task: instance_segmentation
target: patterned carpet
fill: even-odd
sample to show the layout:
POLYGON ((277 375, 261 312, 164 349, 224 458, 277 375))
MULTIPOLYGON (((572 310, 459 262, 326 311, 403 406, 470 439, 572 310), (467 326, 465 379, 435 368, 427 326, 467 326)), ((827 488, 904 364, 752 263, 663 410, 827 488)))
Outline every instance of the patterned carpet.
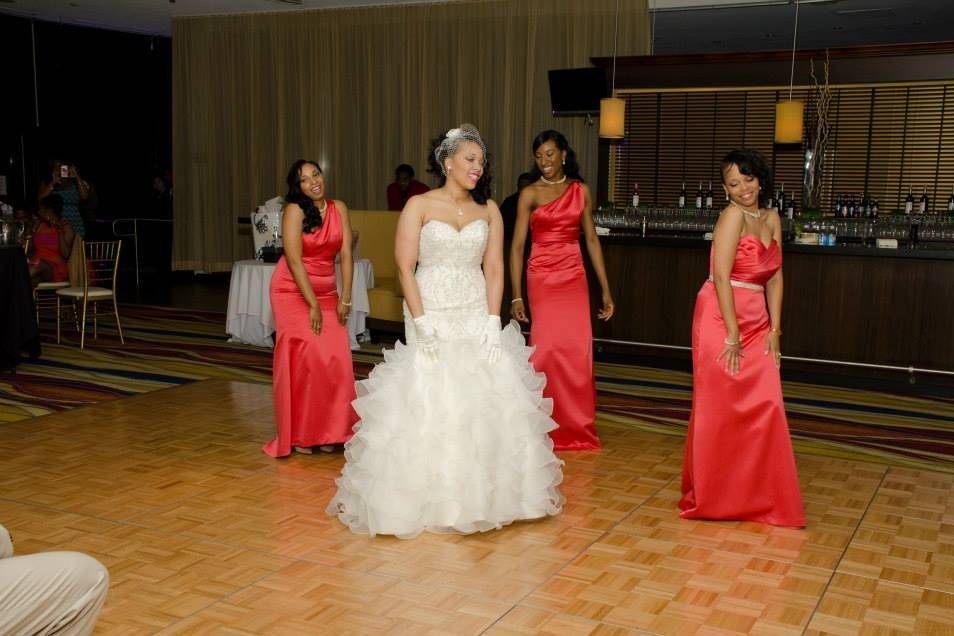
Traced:
MULTIPOLYGON (((56 345, 50 327, 44 324, 43 358, 20 365, 16 373, 0 373, 0 424, 210 378, 269 383, 271 374, 271 350, 227 343, 224 332, 225 316, 220 313, 141 306, 125 306, 121 308, 126 344, 122 345, 108 319, 96 341, 89 341, 85 351, 78 350, 78 335, 67 333, 62 345, 56 345)), ((878 462, 954 473, 954 401, 941 398, 923 398, 845 388, 786 382, 783 391, 796 450, 808 454, 878 462)), ((691 405, 691 375, 677 371, 602 363, 596 366, 600 419, 668 435, 683 436, 691 405)), ((356 376, 364 377, 381 358, 380 349, 369 345, 354 355, 356 376)))

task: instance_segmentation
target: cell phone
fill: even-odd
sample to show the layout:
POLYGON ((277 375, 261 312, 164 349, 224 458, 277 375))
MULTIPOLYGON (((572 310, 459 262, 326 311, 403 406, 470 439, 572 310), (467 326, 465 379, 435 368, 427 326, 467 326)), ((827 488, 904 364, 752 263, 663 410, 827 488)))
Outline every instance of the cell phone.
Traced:
POLYGON ((70 169, 69 165, 63 163, 60 167, 60 177, 63 178, 69 178, 70 174, 70 169))

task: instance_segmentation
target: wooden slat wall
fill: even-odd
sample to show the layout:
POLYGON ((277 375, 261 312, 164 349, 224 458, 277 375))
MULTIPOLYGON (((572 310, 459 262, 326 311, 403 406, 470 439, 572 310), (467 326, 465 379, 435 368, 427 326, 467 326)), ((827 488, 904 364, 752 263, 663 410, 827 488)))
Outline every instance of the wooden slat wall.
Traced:
MULTIPOLYGON (((674 206, 684 181, 691 206, 699 182, 712 180, 717 204, 721 199, 718 160, 729 150, 740 147, 754 148, 766 155, 775 170, 776 190, 784 182, 786 193, 801 199, 803 146, 774 144, 774 113, 777 100, 788 98, 788 90, 768 89, 681 90, 620 92, 628 104, 625 142, 613 148, 611 156, 611 198, 619 205, 629 205, 634 183, 639 183, 642 203, 674 206)), ((825 162, 823 205, 829 212, 838 194, 870 195, 879 200, 884 211, 901 206, 910 187, 917 199, 926 188, 931 212, 943 212, 954 185, 954 81, 905 85, 833 86, 830 116, 832 132, 825 162)), ((812 106, 808 89, 796 89, 792 97, 806 101, 806 134, 809 128, 812 106)))

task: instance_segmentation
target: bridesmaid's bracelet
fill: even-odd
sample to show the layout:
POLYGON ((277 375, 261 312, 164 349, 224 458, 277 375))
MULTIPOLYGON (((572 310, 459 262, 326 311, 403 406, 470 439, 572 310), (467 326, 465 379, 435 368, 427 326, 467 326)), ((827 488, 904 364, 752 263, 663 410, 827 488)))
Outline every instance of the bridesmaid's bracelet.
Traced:
POLYGON ((774 332, 781 336, 783 332, 780 329, 776 328, 771 328, 770 331, 770 333, 774 332))
POLYGON ((731 341, 727 338, 724 339, 724 344, 728 345, 729 346, 738 346, 740 345, 740 341, 731 341))
POLYGON ((347 307, 351 307, 353 303, 349 302, 340 301, 342 305, 346 306, 347 307))
POLYGON ((511 304, 513 304, 517 302, 522 302, 523 300, 523 299, 519 297, 511 300, 511 304))

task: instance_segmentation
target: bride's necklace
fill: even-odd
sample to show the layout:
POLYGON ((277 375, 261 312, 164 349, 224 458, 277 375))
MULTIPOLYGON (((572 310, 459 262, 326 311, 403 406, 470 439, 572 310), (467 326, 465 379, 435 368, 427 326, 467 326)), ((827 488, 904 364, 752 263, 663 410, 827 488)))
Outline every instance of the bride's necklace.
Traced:
POLYGON ((547 179, 541 175, 540 178, 545 184, 550 185, 555 185, 564 183, 567 179, 567 175, 565 173, 561 178, 557 180, 551 181, 547 179))
POLYGON ((761 218, 762 214, 761 210, 758 208, 756 208, 755 212, 750 211, 746 209, 738 203, 734 202, 732 203, 746 215, 757 220, 761 218))
MULTIPOLYGON (((452 205, 454 205, 456 209, 456 212, 457 216, 461 216, 465 215, 460 204, 458 204, 456 200, 450 195, 448 195, 448 196, 451 201, 452 205)), ((466 203, 466 198, 465 201, 466 203)))

